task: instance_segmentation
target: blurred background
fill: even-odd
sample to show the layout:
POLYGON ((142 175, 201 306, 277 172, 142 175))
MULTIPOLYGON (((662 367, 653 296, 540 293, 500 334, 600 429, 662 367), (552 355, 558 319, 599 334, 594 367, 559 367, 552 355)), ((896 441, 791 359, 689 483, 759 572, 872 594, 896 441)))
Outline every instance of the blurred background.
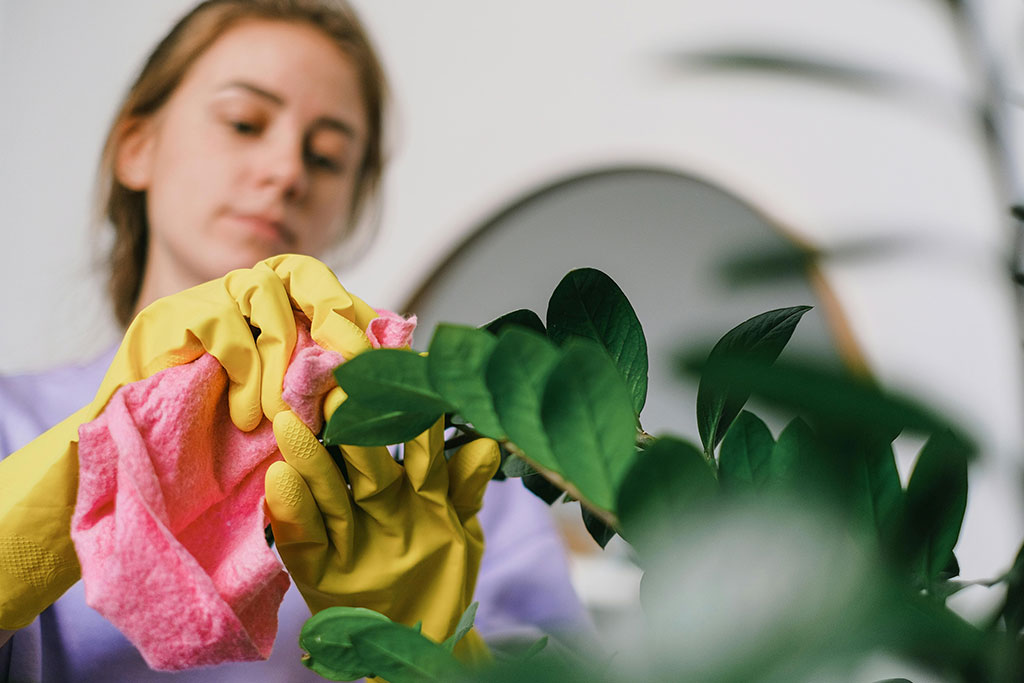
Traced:
MULTIPOLYGON (((980 438, 986 455, 974 468, 964 536, 957 551, 965 579, 988 578, 1007 569, 1024 533, 1021 493, 1022 404, 1019 303, 1012 279, 1020 261, 1019 230, 1009 207, 1024 194, 1019 171, 1024 152, 1024 7, 1016 0, 781 0, 769 5, 751 0, 635 0, 629 4, 580 0, 523 0, 516 2, 354 0, 382 52, 394 95, 387 173, 376 236, 357 260, 340 253, 332 261, 345 285, 374 305, 421 315, 420 349, 439 320, 481 324, 518 306, 544 312, 547 297, 565 272, 578 266, 598 266, 620 283, 644 323, 651 349, 651 392, 643 423, 648 432, 696 436, 693 386, 673 376, 672 356, 685 343, 712 341, 738 322, 772 307, 814 304, 793 340, 794 349, 868 369, 888 386, 910 392, 963 421, 980 438), (820 253, 804 277, 768 268, 790 254, 820 253)), ((1 0, 0 13, 0 199, 3 209, 0 285, 0 373, 24 372, 88 358, 115 343, 119 336, 101 297, 100 259, 105 238, 92 227, 92 181, 106 127, 142 59, 191 0, 61 2, 54 0, 1 0)), ((568 539, 578 589, 608 634, 634 609, 638 574, 620 545, 602 554, 585 535, 572 506, 556 506, 568 539)), ((966 615, 977 609, 967 590, 956 603, 966 615)), ((911 443, 899 463, 904 478, 912 465, 911 443)))

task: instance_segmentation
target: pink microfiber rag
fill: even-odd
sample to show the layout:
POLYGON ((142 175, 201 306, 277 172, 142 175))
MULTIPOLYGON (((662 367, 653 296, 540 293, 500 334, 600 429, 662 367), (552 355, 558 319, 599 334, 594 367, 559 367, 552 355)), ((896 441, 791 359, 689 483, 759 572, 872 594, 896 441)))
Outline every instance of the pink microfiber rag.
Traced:
MULTIPOLYGON (((213 356, 205 355, 191 363, 168 369, 116 392, 99 418, 80 427, 78 496, 71 532, 81 566, 87 602, 131 639, 152 669, 171 670, 268 658, 277 631, 277 611, 290 580, 265 540, 264 477, 269 464, 281 458, 268 419, 248 434, 237 429, 228 418, 226 374, 213 356)), ((307 324, 299 323, 298 339, 284 383, 283 397, 314 432, 320 430, 322 398, 335 384, 330 371, 344 360, 340 355, 317 347, 309 337, 307 324)))

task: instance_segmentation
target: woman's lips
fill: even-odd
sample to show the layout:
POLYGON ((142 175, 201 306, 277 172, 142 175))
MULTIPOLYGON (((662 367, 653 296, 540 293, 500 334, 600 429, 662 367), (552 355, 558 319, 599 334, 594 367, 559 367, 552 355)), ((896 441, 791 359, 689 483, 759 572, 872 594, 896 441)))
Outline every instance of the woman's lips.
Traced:
POLYGON ((286 245, 294 244, 294 236, 281 221, 259 215, 243 214, 234 214, 231 219, 248 234, 265 241, 286 245))

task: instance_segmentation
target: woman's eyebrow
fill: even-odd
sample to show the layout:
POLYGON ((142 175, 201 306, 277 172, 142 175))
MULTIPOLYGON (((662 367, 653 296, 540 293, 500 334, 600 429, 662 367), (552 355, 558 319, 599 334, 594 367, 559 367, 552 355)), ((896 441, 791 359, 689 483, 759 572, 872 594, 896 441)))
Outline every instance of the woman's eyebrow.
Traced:
MULTIPOLYGON (((221 91, 233 88, 239 88, 269 101, 278 106, 285 106, 285 99, 279 95, 249 82, 243 81, 232 81, 221 87, 221 91)), ((314 120, 313 127, 319 128, 324 127, 332 129, 352 138, 357 137, 355 127, 343 120, 332 117, 322 116, 314 120)))
POLYGON ((243 81, 231 81, 220 88, 221 91, 233 88, 237 88, 245 90, 264 99, 268 100, 279 106, 283 106, 285 102, 284 98, 278 95, 253 84, 243 81))

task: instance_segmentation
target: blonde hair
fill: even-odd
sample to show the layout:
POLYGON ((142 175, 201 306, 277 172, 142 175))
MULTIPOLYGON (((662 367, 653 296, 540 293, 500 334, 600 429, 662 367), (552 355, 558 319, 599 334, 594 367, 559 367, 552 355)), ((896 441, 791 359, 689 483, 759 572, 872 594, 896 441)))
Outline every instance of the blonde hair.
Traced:
POLYGON ((109 272, 108 291, 116 318, 124 326, 130 322, 139 294, 145 267, 149 238, 145 192, 129 189, 118 180, 115 168, 121 142, 132 122, 154 114, 166 103, 197 59, 223 34, 241 21, 255 19, 304 23, 315 27, 335 42, 356 67, 367 116, 367 145, 355 186, 351 213, 345 234, 349 236, 369 200, 378 190, 384 162, 382 144, 383 114, 386 96, 386 84, 380 61, 358 17, 342 0, 207 0, 194 8, 177 23, 152 52, 122 104, 107 135, 98 171, 97 206, 113 227, 114 238, 108 260, 109 272))

